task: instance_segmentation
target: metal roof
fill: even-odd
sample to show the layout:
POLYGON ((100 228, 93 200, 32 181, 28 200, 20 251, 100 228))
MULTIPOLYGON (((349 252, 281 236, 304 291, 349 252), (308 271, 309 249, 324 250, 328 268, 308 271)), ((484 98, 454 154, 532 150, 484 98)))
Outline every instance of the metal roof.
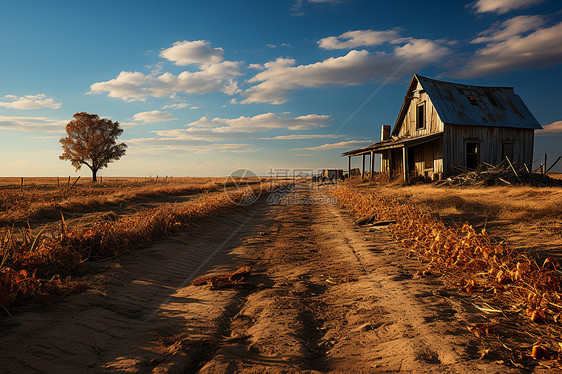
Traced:
POLYGON ((449 124, 479 126, 493 126, 532 129, 542 129, 538 122, 519 96, 514 91, 513 87, 493 87, 466 85, 435 80, 415 74, 413 79, 417 79, 430 98, 442 122, 449 124))

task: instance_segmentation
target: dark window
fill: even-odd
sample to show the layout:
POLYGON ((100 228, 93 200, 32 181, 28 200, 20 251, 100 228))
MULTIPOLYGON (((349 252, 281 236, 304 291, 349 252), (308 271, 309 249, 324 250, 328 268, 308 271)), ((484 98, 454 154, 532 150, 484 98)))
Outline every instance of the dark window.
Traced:
POLYGON ((505 157, 508 157, 511 163, 512 162, 513 164, 514 160, 514 143, 503 143, 502 148, 503 159, 505 160, 505 157))
POLYGON ((467 96, 467 97, 469 101, 473 106, 477 106, 479 105, 476 99, 472 96, 467 96))
POLYGON ((471 169, 476 169, 479 163, 479 155, 478 151, 479 145, 477 142, 466 142, 466 166, 471 169))
POLYGON ((421 104, 417 105, 416 112, 416 129, 421 129, 425 128, 425 102, 421 104))

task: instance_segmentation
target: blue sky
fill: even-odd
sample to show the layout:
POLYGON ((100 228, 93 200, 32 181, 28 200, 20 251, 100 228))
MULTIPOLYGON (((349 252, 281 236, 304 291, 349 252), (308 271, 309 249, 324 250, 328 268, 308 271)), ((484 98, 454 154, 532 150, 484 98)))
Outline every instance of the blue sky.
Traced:
POLYGON ((58 139, 64 136, 64 127, 74 113, 84 111, 119 121, 126 128, 120 139, 129 145, 126 157, 102 170, 100 175, 113 176, 173 175, 180 176, 221 176, 243 166, 264 175, 269 169, 344 167, 346 162, 340 153, 379 140, 381 124, 394 124, 412 74, 476 85, 513 86, 545 129, 536 135, 535 159, 547 152, 551 161, 562 153, 562 96, 559 87, 562 82, 562 9, 558 0, 479 0, 474 2, 442 1, 422 2, 418 1, 382 2, 356 0, 216 1, 19 1, 1 1, 0 79, 0 176, 90 175, 86 167, 76 174, 70 163, 57 159, 62 152, 58 139))

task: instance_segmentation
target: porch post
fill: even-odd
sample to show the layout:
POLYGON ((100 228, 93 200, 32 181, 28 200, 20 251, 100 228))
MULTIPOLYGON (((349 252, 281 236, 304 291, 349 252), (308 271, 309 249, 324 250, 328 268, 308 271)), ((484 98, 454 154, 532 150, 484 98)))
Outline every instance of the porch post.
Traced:
MULTIPOLYGON (((390 180, 392 178, 393 168, 393 160, 392 156, 393 150, 391 149, 386 151, 388 152, 388 174, 390 180)), ((382 160, 381 162, 381 169, 382 167, 382 160)))
POLYGON ((375 155, 374 151, 371 151, 370 156, 370 178, 371 180, 374 179, 374 167, 375 159, 374 155, 375 155))
POLYGON ((348 156, 348 178, 352 177, 351 176, 351 156, 348 156))
POLYGON ((365 162, 366 154, 362 154, 362 158, 361 171, 361 176, 362 180, 364 178, 365 170, 365 162))
POLYGON ((403 166, 404 182, 408 183, 408 171, 409 169, 407 157, 407 149, 405 145, 404 145, 402 149, 403 156, 402 154, 403 162, 403 166))

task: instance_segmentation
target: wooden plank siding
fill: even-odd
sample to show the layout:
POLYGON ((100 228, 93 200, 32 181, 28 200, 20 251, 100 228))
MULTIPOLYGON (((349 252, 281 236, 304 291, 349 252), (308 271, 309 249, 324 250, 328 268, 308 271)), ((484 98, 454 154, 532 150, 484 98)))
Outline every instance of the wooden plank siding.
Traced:
POLYGON ((416 89, 413 93, 415 97, 409 102, 409 106, 403 121, 399 124, 400 128, 398 135, 399 138, 414 137, 427 135, 443 131, 444 126, 428 95, 424 92, 420 94, 419 93, 422 88, 418 82, 416 89), (416 129, 416 111, 417 105, 422 103, 425 102, 425 126, 421 129, 416 129))
POLYGON ((402 156, 402 150, 403 149, 399 148, 397 149, 393 149, 389 151, 391 153, 390 158, 390 168, 391 172, 390 174, 393 178, 397 176, 402 175, 402 167, 403 169, 402 161, 403 163, 402 156))
POLYGON ((408 149, 408 152, 413 152, 414 165, 409 165, 411 171, 415 171, 415 174, 425 176, 431 177, 431 173, 435 172, 439 173, 443 173, 443 145, 442 137, 434 141, 414 146, 408 149))
POLYGON ((381 166, 380 171, 384 173, 389 173, 390 168, 389 159, 389 155, 390 151, 388 150, 381 152, 381 166))
POLYGON ((479 143, 479 161, 495 165, 500 163, 504 158, 502 145, 505 143, 513 143, 513 160, 511 160, 517 167, 521 167, 525 164, 530 167, 533 155, 534 135, 534 129, 526 129, 503 127, 493 127, 458 125, 445 124, 443 140, 443 150, 445 169, 445 173, 450 174, 455 174, 459 171, 452 166, 466 166, 466 141, 473 141, 479 143))

